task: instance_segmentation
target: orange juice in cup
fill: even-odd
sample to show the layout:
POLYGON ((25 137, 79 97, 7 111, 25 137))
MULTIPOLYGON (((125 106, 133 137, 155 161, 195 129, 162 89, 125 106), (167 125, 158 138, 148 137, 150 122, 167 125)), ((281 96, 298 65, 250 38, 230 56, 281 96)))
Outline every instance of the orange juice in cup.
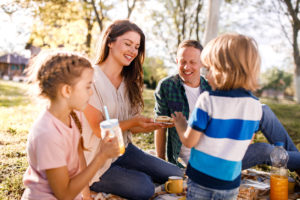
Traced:
POLYGON ((100 124, 101 131, 101 135, 103 139, 105 136, 105 132, 108 131, 109 131, 110 135, 109 133, 110 137, 112 137, 117 136, 120 149, 120 155, 123 155, 125 151, 125 148, 123 138, 122 131, 119 125, 118 119, 111 119, 103 121, 100 124))
POLYGON ((270 199, 273 200, 287 200, 288 198, 288 178, 285 176, 278 175, 274 174, 272 174, 270 178, 270 199))
POLYGON ((120 145, 120 153, 122 156, 125 152, 125 148, 124 145, 120 145))

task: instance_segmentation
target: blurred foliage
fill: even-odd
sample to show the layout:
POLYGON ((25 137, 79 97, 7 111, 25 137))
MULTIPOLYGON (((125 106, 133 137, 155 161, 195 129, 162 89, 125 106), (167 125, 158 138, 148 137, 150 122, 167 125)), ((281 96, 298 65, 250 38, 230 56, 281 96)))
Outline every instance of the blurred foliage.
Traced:
POLYGON ((156 28, 152 30, 154 35, 161 41, 163 42, 165 47, 169 53, 169 60, 174 63, 175 60, 177 47, 183 40, 190 39, 195 39, 199 41, 204 32, 205 24, 205 16, 202 12, 203 2, 202 0, 191 1, 165 0, 158 0, 163 6, 163 10, 158 12, 154 7, 151 18, 155 22, 154 27, 156 28))
POLYGON ((62 47, 69 50, 79 51, 89 53, 91 53, 92 43, 96 41, 93 37, 103 30, 103 23, 110 20, 108 19, 107 12, 114 7, 112 2, 97 0, 92 1, 86 0, 26 0, 27 2, 32 4, 36 7, 35 11, 35 20, 30 38, 28 44, 45 48, 53 48, 62 47))
POLYGON ((81 4, 77 2, 71 2, 64 0, 58 0, 53 2, 51 1, 47 1, 43 3, 38 4, 38 7, 35 11, 35 16, 36 16, 32 30, 32 32, 28 43, 35 46, 46 48, 52 48, 63 47, 70 50, 82 51, 86 50, 85 47, 85 39, 86 31, 85 22, 82 20, 84 16, 84 12, 80 12, 82 8, 81 4))
POLYGON ((262 85, 263 85, 262 89, 273 89, 281 91, 285 91, 287 88, 291 87, 291 85, 293 78, 293 74, 285 71, 275 67, 269 69, 261 75, 262 81, 262 85))
POLYGON ((158 81, 167 76, 167 70, 164 65, 164 63, 161 59, 152 57, 146 57, 146 58, 143 65, 144 77, 144 82, 148 88, 155 89, 158 82, 158 81))

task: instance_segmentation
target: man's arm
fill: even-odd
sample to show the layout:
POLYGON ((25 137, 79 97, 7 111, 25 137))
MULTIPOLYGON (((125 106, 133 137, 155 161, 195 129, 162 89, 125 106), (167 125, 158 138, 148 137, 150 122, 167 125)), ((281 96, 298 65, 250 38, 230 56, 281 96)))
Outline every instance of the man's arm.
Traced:
POLYGON ((155 146, 156 152, 158 157, 165 160, 166 143, 166 128, 162 128, 155 131, 155 146))
POLYGON ((280 141, 284 142, 284 146, 286 150, 291 151, 298 151, 297 147, 295 145, 285 129, 281 123, 273 112, 270 108, 269 106, 263 104, 262 106, 263 112, 262 118, 260 122, 260 130, 267 139, 270 144, 274 144, 275 142, 280 141))
MULTIPOLYGON (((168 98, 167 98, 165 90, 168 89, 164 86, 163 82, 165 81, 160 81, 157 86, 155 93, 155 109, 154 109, 157 116, 163 115, 170 116, 169 109, 167 101, 168 98)), ((155 146, 156 152, 158 157, 165 160, 166 158, 166 132, 168 127, 162 127, 164 128, 157 129, 155 132, 155 146)))

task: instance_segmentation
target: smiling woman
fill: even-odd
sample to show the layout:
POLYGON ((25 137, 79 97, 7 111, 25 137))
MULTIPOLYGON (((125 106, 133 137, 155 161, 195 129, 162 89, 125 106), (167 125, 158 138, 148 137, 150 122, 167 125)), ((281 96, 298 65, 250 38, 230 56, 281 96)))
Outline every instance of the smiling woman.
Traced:
POLYGON ((143 77, 142 64, 144 60, 145 50, 145 36, 141 29, 133 23, 127 20, 119 20, 110 25, 104 33, 97 52, 93 88, 94 92, 85 111, 86 122, 83 131, 85 145, 90 151, 85 153, 88 164, 100 148, 100 132, 99 123, 104 120, 103 109, 103 105, 107 106, 110 118, 117 118, 120 122, 120 126, 123 132, 124 143, 126 147, 125 153, 112 163, 107 161, 107 165, 100 169, 92 181, 90 189, 97 192, 102 192, 115 194, 130 199, 139 199, 137 200, 149 199, 154 193, 154 185, 152 180, 161 184, 168 180, 168 176, 183 176, 181 170, 176 166, 155 157, 142 151, 132 144, 131 137, 132 133, 150 132, 164 126, 162 123, 154 123, 152 119, 139 115, 144 106, 142 97, 143 81, 143 77))

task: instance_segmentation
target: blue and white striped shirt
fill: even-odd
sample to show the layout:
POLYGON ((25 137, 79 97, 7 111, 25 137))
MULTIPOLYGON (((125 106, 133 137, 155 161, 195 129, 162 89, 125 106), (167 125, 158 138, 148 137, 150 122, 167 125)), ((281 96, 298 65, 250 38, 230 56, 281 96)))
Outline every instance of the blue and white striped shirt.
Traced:
POLYGON ((228 189, 232 187, 236 187, 236 183, 230 186, 232 182, 240 183, 239 177, 241 173, 241 162, 254 134, 259 128, 259 122, 262 116, 262 106, 258 99, 250 92, 243 89, 236 89, 228 91, 221 91, 219 90, 202 93, 199 97, 192 115, 189 120, 189 126, 198 131, 204 132, 203 134, 195 147, 192 148, 187 173, 191 179, 199 184, 203 183, 204 179, 208 178, 206 181, 205 186, 215 188, 216 184, 211 185, 207 182, 211 177, 216 181, 220 180, 220 184, 216 189, 228 189), (226 184, 222 188, 222 182, 226 184), (200 176, 202 180, 197 180, 200 176))

